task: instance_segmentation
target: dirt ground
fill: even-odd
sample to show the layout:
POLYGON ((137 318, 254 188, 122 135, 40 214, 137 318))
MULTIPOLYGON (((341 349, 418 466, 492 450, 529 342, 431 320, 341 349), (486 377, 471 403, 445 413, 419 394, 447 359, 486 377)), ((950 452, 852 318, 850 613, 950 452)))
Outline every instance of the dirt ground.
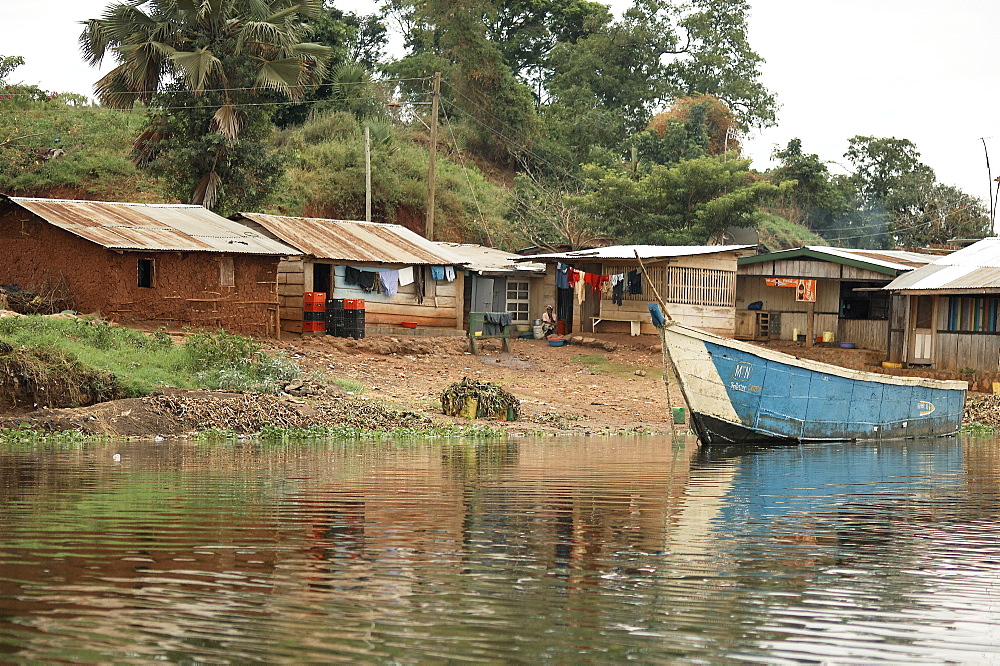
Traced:
MULTIPOLYGON (((521 417, 514 422, 476 420, 515 433, 584 433, 669 432, 671 428, 666 390, 661 378, 662 359, 656 336, 604 336, 576 337, 562 347, 549 346, 545 340, 511 340, 511 352, 503 352, 497 340, 481 341, 479 355, 470 354, 465 337, 400 337, 376 336, 358 340, 322 336, 294 342, 271 343, 268 348, 289 354, 303 369, 303 381, 290 384, 281 396, 221 392, 172 390, 165 396, 113 401, 75 409, 42 409, 26 414, 0 416, 0 428, 29 427, 49 431, 74 429, 93 434, 174 438, 210 426, 249 433, 272 421, 281 426, 346 425, 376 429, 470 423, 468 419, 443 415, 440 395, 451 384, 465 377, 499 384, 521 401, 521 417)), ((671 405, 683 406, 679 390, 672 386, 671 405)))
MULTIPOLYGON (((516 396, 521 402, 521 420, 492 423, 513 432, 557 431, 591 433, 636 431, 669 432, 667 393, 661 377, 662 359, 657 336, 597 335, 573 338, 574 342, 558 347, 549 346, 545 340, 512 340, 510 353, 503 352, 497 340, 479 342, 480 354, 469 354, 466 338, 376 337, 358 340, 323 337, 283 346, 308 373, 318 371, 333 377, 353 379, 366 387, 368 394, 436 418, 441 413, 441 391, 464 377, 496 383, 516 396)), ((678 388, 672 386, 671 405, 684 405, 678 388)))

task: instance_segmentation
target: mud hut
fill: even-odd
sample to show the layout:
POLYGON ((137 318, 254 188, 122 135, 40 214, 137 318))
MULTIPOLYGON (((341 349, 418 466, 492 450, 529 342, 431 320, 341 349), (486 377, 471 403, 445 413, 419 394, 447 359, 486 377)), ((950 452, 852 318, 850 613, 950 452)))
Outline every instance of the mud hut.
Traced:
POLYGON ((147 204, 12 197, 0 195, 0 283, 40 294, 58 294, 77 311, 92 313, 129 325, 207 328, 265 336, 278 335, 277 272, 279 260, 300 254, 295 250, 199 206, 174 204, 147 204))

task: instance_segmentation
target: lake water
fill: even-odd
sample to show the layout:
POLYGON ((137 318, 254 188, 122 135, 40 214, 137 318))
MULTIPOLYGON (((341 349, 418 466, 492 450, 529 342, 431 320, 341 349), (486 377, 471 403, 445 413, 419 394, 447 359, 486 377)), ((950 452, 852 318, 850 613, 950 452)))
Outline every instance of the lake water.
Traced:
POLYGON ((977 438, 701 452, 688 438, 522 438, 504 442, 209 444, 171 442, 53 446, 0 450, 0 662, 423 662, 430 661, 753 662, 1000 662, 1000 440, 977 438))

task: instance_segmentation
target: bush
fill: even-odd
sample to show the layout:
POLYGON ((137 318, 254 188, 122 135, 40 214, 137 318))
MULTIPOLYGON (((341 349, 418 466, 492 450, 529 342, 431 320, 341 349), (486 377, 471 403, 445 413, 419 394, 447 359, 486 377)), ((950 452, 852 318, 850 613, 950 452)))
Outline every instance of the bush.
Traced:
POLYGON ((261 345, 251 338, 219 330, 215 334, 204 332, 192 335, 183 346, 187 365, 203 388, 241 390, 268 393, 275 393, 281 390, 282 384, 298 377, 301 371, 299 366, 282 353, 269 355, 261 351, 261 345))

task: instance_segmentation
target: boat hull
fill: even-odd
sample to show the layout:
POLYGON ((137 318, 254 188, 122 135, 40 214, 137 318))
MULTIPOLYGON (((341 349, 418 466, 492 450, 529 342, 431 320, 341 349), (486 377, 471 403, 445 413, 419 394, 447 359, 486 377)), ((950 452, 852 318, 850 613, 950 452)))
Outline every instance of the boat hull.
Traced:
POLYGON ((804 441, 841 441, 953 435, 961 427, 967 383, 892 376, 854 370, 808 360, 668 322, 660 328, 664 342, 664 353, 669 355, 691 413, 693 426, 704 444, 794 443, 804 441))

